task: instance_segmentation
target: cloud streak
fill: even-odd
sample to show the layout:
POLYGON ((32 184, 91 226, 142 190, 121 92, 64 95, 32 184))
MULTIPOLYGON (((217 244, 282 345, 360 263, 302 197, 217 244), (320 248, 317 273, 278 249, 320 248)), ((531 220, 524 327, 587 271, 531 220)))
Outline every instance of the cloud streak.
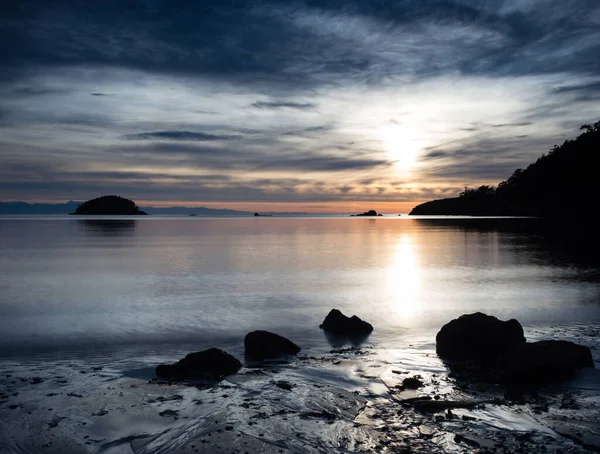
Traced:
POLYGON ((231 140, 239 138, 239 136, 214 134, 200 132, 182 131, 156 131, 152 132, 147 132, 123 135, 123 138, 127 140, 135 140, 150 141, 154 140, 165 141, 197 141, 201 142, 208 141, 212 141, 231 140))
POLYGON ((251 106, 255 108, 262 109, 280 109, 285 108, 289 109, 306 110, 312 110, 316 108, 316 104, 310 103, 286 102, 276 102, 256 101, 251 106))

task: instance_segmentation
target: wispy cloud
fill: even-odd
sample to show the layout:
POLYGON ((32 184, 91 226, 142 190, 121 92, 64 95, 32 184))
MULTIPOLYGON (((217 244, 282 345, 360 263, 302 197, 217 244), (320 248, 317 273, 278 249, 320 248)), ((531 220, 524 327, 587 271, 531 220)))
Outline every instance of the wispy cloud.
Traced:
POLYGON ((150 140, 173 141, 201 141, 199 142, 209 141, 230 140, 239 138, 239 136, 229 135, 213 134, 200 132, 182 131, 155 131, 151 132, 147 132, 123 135, 123 138, 129 140, 150 140))
POLYGON ((316 104, 310 103, 286 102, 276 102, 256 101, 251 106, 256 108, 263 109, 280 109, 285 108, 289 109, 306 110, 311 110, 317 108, 316 104))

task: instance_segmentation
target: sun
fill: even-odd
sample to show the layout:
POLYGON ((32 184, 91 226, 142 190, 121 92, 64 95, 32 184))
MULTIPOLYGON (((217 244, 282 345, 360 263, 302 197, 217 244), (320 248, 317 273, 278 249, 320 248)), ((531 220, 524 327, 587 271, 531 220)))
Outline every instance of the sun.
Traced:
POLYGON ((380 138, 386 150, 397 167, 402 171, 410 171, 417 164, 420 146, 416 130, 406 125, 395 125, 383 128, 379 132, 380 138))

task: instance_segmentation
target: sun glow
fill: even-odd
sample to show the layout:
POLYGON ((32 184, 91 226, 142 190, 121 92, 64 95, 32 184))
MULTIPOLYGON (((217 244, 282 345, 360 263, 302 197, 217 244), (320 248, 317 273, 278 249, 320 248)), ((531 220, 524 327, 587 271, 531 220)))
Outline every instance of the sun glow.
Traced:
POLYGON ((415 129, 407 125, 394 125, 380 130, 380 138, 386 150, 400 171, 409 171, 416 166, 421 145, 419 142, 419 138, 415 129))

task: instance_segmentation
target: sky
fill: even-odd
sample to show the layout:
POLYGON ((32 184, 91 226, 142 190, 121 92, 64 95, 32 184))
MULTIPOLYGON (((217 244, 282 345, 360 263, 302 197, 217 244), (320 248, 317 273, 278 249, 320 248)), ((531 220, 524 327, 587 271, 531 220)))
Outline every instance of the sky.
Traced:
POLYGON ((600 2, 596 0, 270 0, 264 1, 216 0, 191 1, 133 0, 7 0, 0 7, 0 201, 62 202, 118 193, 144 206, 201 206, 261 211, 358 212, 374 209, 385 213, 404 212, 427 200, 456 196, 464 187, 498 183, 566 139, 576 137, 580 125, 600 120, 600 2))

